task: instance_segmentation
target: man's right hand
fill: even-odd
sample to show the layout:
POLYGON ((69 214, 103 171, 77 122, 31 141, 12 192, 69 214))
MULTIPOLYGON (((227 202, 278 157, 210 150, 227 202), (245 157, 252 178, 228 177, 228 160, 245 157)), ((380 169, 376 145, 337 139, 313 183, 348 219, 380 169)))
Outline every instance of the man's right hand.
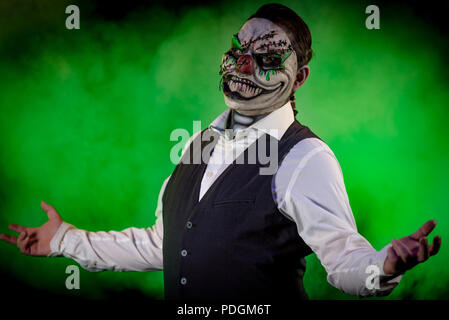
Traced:
POLYGON ((34 256, 46 256, 51 253, 50 244, 51 240, 56 233, 63 221, 57 211, 50 205, 42 201, 41 204, 42 209, 48 214, 49 220, 41 226, 36 228, 26 227, 10 223, 9 228, 19 234, 19 236, 13 236, 4 234, 0 234, 0 239, 13 244, 17 246, 23 254, 34 256))

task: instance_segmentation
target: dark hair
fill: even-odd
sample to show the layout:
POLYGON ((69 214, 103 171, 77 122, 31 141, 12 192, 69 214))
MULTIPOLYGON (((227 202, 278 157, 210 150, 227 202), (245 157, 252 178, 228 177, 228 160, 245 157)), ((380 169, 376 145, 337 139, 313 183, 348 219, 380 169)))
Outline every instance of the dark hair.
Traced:
POLYGON ((280 27, 286 32, 295 51, 297 56, 298 68, 302 67, 308 63, 312 57, 312 50, 311 45, 312 41, 310 31, 307 25, 298 14, 289 8, 283 5, 275 3, 264 5, 258 9, 256 13, 251 16, 248 20, 255 18, 263 18, 269 20, 280 27))

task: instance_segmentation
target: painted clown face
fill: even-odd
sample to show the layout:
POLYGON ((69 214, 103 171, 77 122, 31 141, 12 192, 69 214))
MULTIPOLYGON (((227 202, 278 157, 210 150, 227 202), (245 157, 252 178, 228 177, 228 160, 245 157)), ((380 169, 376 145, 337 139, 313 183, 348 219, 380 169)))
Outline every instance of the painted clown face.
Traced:
POLYGON ((222 86, 225 102, 228 107, 237 111, 242 114, 251 116, 266 114, 284 105, 292 93, 297 71, 297 58, 286 33, 278 26, 267 19, 259 18, 252 18, 245 23, 237 35, 232 38, 232 48, 223 55, 220 73, 222 77, 222 86))

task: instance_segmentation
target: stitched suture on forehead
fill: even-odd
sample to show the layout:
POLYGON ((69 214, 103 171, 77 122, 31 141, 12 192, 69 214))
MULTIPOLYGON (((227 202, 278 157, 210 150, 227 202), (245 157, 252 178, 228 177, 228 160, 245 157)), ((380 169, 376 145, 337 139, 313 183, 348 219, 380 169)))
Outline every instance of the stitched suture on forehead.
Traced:
POLYGON ((274 30, 269 31, 269 32, 257 37, 252 39, 248 41, 243 41, 241 44, 242 47, 247 48, 254 44, 255 42, 263 40, 271 39, 277 34, 275 30, 274 30))
POLYGON ((291 44, 288 44, 287 46, 287 42, 288 41, 280 39, 282 40, 274 41, 270 41, 262 44, 254 50, 258 51, 266 49, 267 52, 271 51, 269 50, 272 49, 280 49, 281 53, 285 52, 286 51, 292 51, 293 49, 291 44))

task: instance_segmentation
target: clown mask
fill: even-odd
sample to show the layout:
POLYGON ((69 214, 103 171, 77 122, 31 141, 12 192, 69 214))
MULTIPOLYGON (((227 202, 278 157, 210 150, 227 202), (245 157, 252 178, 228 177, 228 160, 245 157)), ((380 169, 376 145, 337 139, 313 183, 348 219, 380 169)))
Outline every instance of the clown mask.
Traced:
POLYGON ((286 33, 278 26, 267 19, 259 18, 252 18, 245 23, 237 35, 233 36, 231 49, 223 55, 220 73, 222 77, 221 84, 225 101, 228 107, 242 114, 250 116, 266 114, 284 105, 292 94, 298 66, 296 54, 286 33))

